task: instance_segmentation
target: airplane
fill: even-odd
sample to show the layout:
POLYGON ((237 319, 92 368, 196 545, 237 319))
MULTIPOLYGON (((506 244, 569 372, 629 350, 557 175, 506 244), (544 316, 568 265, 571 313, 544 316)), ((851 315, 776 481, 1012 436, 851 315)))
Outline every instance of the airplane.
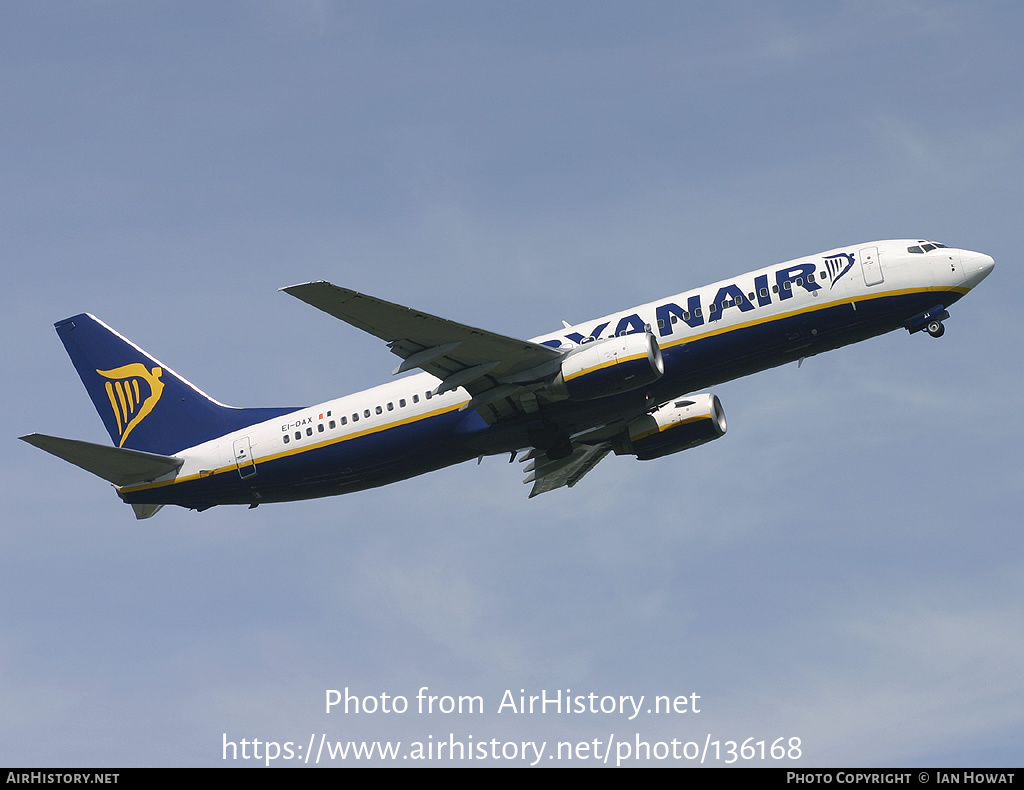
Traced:
POLYGON ((234 408, 216 401, 90 314, 78 314, 54 325, 112 440, 111 446, 33 433, 19 438, 109 481, 140 520, 170 504, 201 511, 217 505, 281 502, 341 494, 384 485, 475 458, 504 454, 521 461, 533 496, 576 483, 610 452, 649 461, 721 438, 728 426, 719 397, 703 391, 717 384, 899 329, 941 337, 950 307, 994 270, 993 257, 924 240, 888 240, 843 247, 782 263, 578 324, 526 341, 471 327, 322 281, 293 285, 280 290, 381 339, 402 360, 393 372, 422 371, 364 391, 304 408, 234 408))

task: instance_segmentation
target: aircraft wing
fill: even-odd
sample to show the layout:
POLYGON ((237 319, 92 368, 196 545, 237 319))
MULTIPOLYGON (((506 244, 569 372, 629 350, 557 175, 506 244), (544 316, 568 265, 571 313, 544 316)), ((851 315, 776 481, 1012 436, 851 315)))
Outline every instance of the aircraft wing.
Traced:
POLYGON ((595 445, 577 445, 571 454, 563 458, 553 461, 546 458, 542 451, 531 451, 523 460, 533 459, 524 469, 527 474, 524 483, 534 482, 529 498, 565 486, 572 487, 588 472, 592 469, 612 450, 607 443, 595 445))
POLYGON ((556 372, 563 354, 552 348, 486 331, 392 303, 323 281, 287 286, 281 290, 323 311, 387 342, 391 351, 404 360, 393 373, 419 368, 441 379, 438 394, 463 386, 473 397, 468 405, 479 410, 490 422, 514 412, 522 406, 515 396, 529 392, 528 384, 556 372))

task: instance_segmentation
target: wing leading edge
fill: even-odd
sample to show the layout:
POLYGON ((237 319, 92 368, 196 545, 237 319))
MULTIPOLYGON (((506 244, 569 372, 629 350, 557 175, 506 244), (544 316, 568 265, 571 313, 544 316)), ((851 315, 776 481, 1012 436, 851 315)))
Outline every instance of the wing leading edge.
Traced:
POLYGON ((337 286, 323 280, 285 287, 281 290, 327 313, 387 342, 389 349, 403 360, 393 373, 419 368, 442 380, 436 390, 439 394, 462 386, 473 396, 466 407, 476 408, 489 423, 523 410, 521 396, 529 394, 532 389, 529 385, 551 375, 557 371, 564 353, 546 346, 505 336, 452 321, 337 286))

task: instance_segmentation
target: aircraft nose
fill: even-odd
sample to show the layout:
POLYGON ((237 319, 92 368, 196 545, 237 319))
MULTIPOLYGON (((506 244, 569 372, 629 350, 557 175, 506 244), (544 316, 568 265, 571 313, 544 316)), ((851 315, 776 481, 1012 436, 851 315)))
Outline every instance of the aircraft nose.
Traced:
POLYGON ((991 273, 994 267, 994 259, 986 254, 965 250, 960 250, 961 263, 967 286, 972 289, 991 273))

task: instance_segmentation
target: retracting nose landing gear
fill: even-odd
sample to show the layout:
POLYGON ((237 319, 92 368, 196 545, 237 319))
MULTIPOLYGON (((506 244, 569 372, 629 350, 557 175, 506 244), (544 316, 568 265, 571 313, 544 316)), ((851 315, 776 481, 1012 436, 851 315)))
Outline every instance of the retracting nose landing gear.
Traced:
POLYGON ((905 326, 911 334, 924 330, 931 336, 937 338, 942 336, 946 330, 942 321, 949 317, 948 311, 940 304, 905 321, 905 326))

